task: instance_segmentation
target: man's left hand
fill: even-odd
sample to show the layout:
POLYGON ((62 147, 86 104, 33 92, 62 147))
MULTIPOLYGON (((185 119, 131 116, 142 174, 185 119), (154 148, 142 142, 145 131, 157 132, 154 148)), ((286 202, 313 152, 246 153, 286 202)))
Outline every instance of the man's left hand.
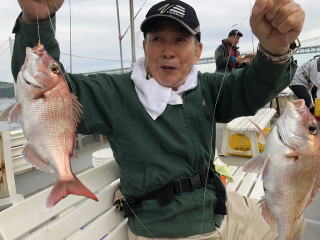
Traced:
POLYGON ((303 10, 300 5, 296 3, 292 0, 256 0, 256 1, 253 7, 252 14, 250 19, 250 23, 252 30, 255 34, 259 40, 263 48, 269 52, 274 55, 283 55, 288 53, 289 45, 296 40, 300 33, 304 22, 305 14, 303 10))

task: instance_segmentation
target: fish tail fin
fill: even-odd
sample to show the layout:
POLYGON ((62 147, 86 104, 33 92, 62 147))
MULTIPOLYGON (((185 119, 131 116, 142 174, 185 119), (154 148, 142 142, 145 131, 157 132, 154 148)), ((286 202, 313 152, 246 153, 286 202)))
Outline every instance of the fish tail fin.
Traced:
POLYGON ((57 203, 64 198, 70 194, 85 196, 85 197, 90 198, 96 201, 98 201, 97 197, 85 186, 84 186, 78 178, 74 176, 75 177, 68 181, 64 180, 58 179, 56 183, 55 183, 51 192, 47 199, 46 206, 49 208, 53 207, 57 203))

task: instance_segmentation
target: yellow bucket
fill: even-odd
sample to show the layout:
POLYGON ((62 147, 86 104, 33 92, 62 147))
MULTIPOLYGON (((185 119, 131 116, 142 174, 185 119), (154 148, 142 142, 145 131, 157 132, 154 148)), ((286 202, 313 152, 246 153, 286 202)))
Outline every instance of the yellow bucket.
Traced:
POLYGON ((314 102, 314 106, 315 104, 314 109, 314 116, 316 117, 320 117, 320 98, 316 98, 314 102))
MULTIPOLYGON (((229 138, 229 146, 234 150, 240 151, 240 153, 230 153, 230 155, 242 156, 246 157, 250 157, 253 155, 246 154, 244 153, 251 149, 251 144, 249 139, 246 135, 237 133, 232 135, 229 138)), ((258 143, 259 152, 263 152, 264 150, 264 144, 263 144, 259 142, 258 143)), ((271 128, 266 128, 262 131, 267 134, 270 132, 271 128)), ((257 136, 257 140, 258 142, 259 135, 258 133, 257 136)))

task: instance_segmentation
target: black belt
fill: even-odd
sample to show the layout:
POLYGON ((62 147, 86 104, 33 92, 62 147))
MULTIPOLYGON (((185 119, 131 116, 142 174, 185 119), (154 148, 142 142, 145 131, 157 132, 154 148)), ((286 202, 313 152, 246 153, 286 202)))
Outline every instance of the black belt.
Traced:
POLYGON ((205 171, 190 177, 185 178, 175 181, 170 182, 160 189, 150 192, 138 198, 132 197, 128 197, 124 202, 124 213, 125 217, 131 216, 136 209, 140 206, 141 202, 145 200, 152 200, 157 199, 160 206, 164 206, 170 203, 175 197, 180 195, 183 193, 192 191, 203 187, 208 183, 212 182, 216 188, 217 197, 218 199, 217 204, 215 209, 215 213, 223 215, 226 215, 226 204, 225 206, 226 198, 226 191, 224 186, 215 170, 210 169, 208 179, 207 176, 207 172, 205 171))

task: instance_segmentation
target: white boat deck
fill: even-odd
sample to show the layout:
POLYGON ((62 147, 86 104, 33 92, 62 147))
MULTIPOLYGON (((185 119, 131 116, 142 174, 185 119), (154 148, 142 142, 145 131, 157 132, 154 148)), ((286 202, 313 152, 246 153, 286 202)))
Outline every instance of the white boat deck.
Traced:
MULTIPOLYGON (((17 192, 24 195, 27 198, 29 194, 33 194, 44 189, 52 184, 56 179, 56 174, 50 174, 34 169, 32 170, 15 176, 17 192)), ((74 173, 78 173, 92 167, 91 156, 92 153, 102 148, 109 147, 107 143, 96 142, 92 142, 84 146, 84 147, 81 151, 77 151, 78 155, 78 158, 72 158, 71 161, 72 169, 74 173)))
MULTIPOLYGON (((55 175, 41 172, 37 170, 31 170, 31 171, 17 175, 15 179, 16 183, 17 191, 19 194, 23 194, 26 197, 47 187, 52 184, 55 180, 55 175)), ((320 235, 320 195, 314 201, 305 211, 304 215, 307 223, 306 231, 302 240, 318 240, 320 235)), ((84 146, 82 150, 78 152, 79 157, 76 159, 72 159, 72 167, 74 172, 77 173, 89 168, 92 166, 92 162, 91 157, 92 153, 98 150, 103 148, 108 147, 108 144, 99 142, 95 142, 93 143, 89 143, 84 146)), ((235 157, 220 157, 222 161, 228 165, 235 166, 242 166, 249 158, 235 157)), ((222 130, 222 124, 217 124, 217 146, 218 152, 221 148, 222 130)))

